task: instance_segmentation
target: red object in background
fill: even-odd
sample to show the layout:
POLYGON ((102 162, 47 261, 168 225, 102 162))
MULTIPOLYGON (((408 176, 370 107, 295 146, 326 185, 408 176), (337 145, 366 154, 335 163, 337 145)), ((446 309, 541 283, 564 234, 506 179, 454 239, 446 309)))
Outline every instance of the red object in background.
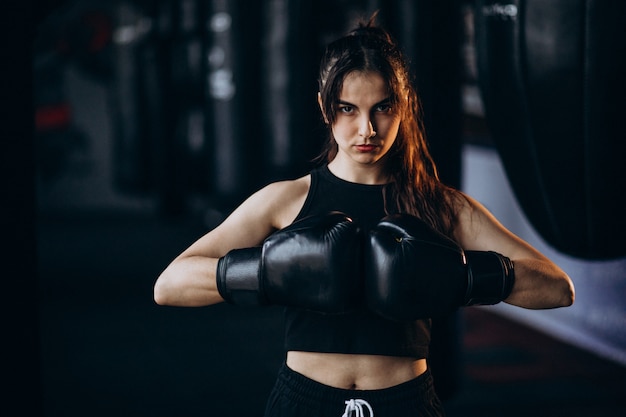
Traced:
POLYGON ((35 116, 35 126, 36 132, 44 132, 68 128, 71 121, 71 110, 68 103, 59 103, 57 104, 42 106, 36 109, 35 116))
POLYGON ((113 24, 109 15, 104 12, 96 11, 84 12, 75 21, 71 21, 67 27, 61 29, 60 37, 57 41, 56 48, 61 54, 68 55, 75 53, 90 54, 96 54, 104 50, 110 43, 112 39, 113 28, 113 24))
POLYGON ((90 35, 88 46, 88 50, 93 53, 96 53, 102 50, 108 45, 112 38, 112 25, 110 17, 107 14, 98 12, 90 12, 92 13, 87 13, 82 16, 82 23, 86 28, 90 29, 90 35))

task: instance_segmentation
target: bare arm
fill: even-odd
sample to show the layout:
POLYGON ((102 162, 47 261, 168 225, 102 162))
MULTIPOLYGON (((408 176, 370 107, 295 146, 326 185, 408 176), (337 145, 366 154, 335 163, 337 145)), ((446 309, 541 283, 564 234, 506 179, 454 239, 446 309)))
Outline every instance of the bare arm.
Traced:
POLYGON ((574 286, 568 275, 559 267, 525 241, 515 235, 498 222, 496 218, 480 203, 467 196, 459 205, 459 223, 456 230, 456 239, 465 250, 495 251, 510 258, 514 262, 515 276, 515 282, 512 292, 505 302, 517 306, 532 309, 540 309, 562 307, 571 305, 574 300, 574 286))
POLYGON ((253 194, 236 209, 218 226, 200 238, 173 260, 157 279, 154 288, 154 298, 156 303, 162 305, 195 307, 214 304, 224 301, 217 291, 216 278, 217 260, 232 249, 250 247, 258 245, 274 231, 284 227, 293 221, 304 201, 308 187, 308 178, 304 177, 298 180, 273 183, 253 194))

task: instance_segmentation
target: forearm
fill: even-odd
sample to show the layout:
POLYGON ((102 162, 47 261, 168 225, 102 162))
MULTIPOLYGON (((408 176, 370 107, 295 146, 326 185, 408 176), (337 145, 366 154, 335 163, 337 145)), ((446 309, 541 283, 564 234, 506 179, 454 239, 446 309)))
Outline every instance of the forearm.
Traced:
POLYGON ((515 283, 511 293, 505 302, 516 306, 531 309, 546 309, 570 306, 574 300, 574 287, 569 277, 559 268, 550 262, 532 258, 514 259, 515 279, 515 283))
POLYGON ((198 256, 190 256, 174 260, 159 276, 154 287, 154 299, 157 304, 162 305, 190 307, 204 306, 218 303, 224 301, 218 292, 215 278, 218 259, 198 256))

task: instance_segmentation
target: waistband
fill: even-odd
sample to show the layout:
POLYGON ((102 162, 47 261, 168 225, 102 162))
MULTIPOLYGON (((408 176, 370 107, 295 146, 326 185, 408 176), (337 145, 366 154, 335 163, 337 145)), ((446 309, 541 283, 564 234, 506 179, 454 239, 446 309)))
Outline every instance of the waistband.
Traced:
POLYGON ((348 399, 357 398, 368 401, 371 405, 386 406, 406 402, 413 402, 426 395, 433 390, 433 380, 429 369, 422 374, 411 380, 392 387, 373 390, 352 390, 333 387, 315 381, 293 370, 283 363, 279 372, 277 381, 281 384, 283 389, 287 389, 292 397, 300 402, 314 404, 326 402, 343 402, 348 399))

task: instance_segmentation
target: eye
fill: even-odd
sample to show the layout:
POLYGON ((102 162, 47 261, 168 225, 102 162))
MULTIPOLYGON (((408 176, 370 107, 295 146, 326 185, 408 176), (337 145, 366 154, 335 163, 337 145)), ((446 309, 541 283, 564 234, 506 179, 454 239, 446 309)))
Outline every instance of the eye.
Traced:
POLYGON ((377 112, 382 113, 388 113, 392 112, 392 106, 389 104, 380 104, 376 106, 374 110, 377 112))
POLYGON ((351 106, 343 105, 338 107, 339 112, 346 114, 350 114, 350 113, 354 112, 354 108, 351 106))

